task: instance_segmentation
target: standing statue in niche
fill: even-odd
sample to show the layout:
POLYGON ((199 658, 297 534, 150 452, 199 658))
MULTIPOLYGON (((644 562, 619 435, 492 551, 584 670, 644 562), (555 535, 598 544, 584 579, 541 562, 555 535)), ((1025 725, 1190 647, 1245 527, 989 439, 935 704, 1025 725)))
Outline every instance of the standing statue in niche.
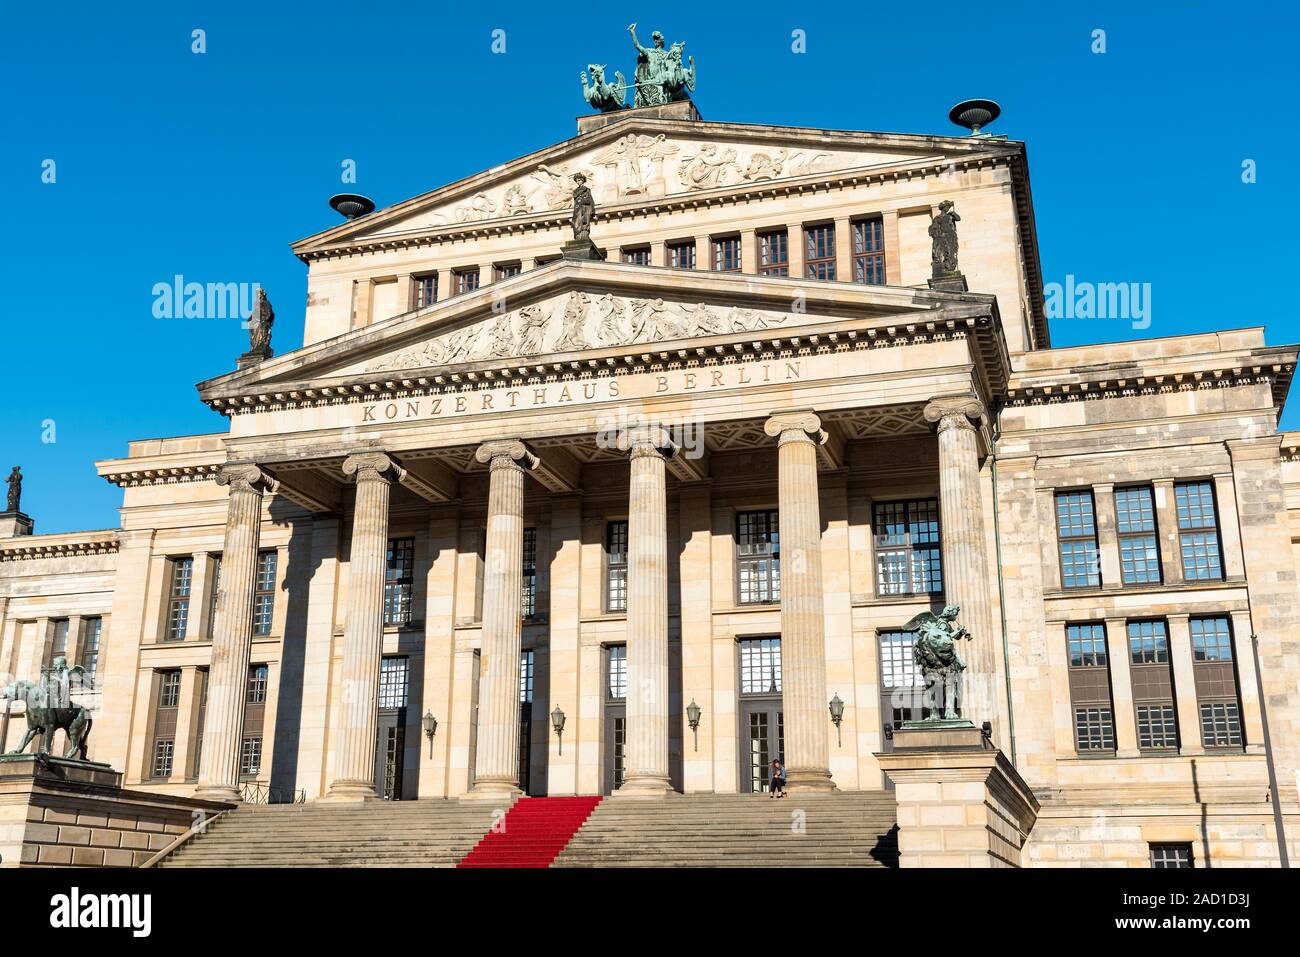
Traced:
POLYGON ((955 211, 952 200, 945 200, 940 203, 937 215, 933 218, 928 231, 932 241, 932 279, 942 279, 958 275, 958 242, 956 224, 961 218, 955 211))
POLYGON ((575 185, 573 192, 573 209, 571 221, 574 241, 589 241, 591 227, 595 213, 595 205, 593 196, 590 189, 586 184, 586 177, 581 173, 574 173, 573 178, 575 185))
POLYGON ((8 488, 7 497, 7 512, 18 512, 20 508, 21 492, 23 479, 20 470, 20 466, 15 465, 6 480, 8 488))

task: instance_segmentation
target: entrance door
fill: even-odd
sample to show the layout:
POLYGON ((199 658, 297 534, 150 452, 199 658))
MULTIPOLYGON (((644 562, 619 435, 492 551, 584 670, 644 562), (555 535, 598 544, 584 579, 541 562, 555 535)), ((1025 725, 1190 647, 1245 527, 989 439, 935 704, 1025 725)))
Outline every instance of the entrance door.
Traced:
POLYGON ((740 690, 738 706, 739 731, 739 788, 742 793, 761 793, 768 790, 772 760, 781 760, 784 765, 783 702, 781 691, 781 667, 780 638, 741 639, 738 643, 740 690))
POLYGON ((402 793, 405 739, 405 708, 379 711, 376 753, 376 788, 380 797, 386 800, 400 800, 402 793))
POLYGON ((603 793, 608 795, 622 786, 626 769, 626 645, 613 645, 606 648, 606 672, 603 726, 603 793))

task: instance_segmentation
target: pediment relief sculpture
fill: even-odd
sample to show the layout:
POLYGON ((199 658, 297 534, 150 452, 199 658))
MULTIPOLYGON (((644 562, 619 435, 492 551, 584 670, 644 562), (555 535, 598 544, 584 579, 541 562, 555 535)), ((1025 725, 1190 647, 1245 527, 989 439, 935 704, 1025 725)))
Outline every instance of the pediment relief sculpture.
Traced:
POLYGON ((789 321, 791 313, 729 306, 672 302, 661 299, 632 299, 606 294, 598 296, 575 290, 565 297, 528 305, 482 322, 444 333, 410 348, 372 360, 358 371, 373 372, 432 367, 472 362, 531 357, 591 349, 755 331, 779 326, 789 321))

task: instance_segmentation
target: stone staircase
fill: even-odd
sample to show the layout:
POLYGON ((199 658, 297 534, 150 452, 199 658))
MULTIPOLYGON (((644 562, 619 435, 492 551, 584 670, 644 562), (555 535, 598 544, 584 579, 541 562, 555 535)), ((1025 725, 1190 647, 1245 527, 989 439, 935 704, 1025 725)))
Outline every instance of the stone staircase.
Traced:
POLYGON ((258 806, 243 805, 214 822, 204 835, 196 837, 159 862, 161 867, 455 867, 492 827, 494 815, 505 808, 492 803, 433 799, 420 801, 258 806))
POLYGON ((524 797, 515 802, 499 825, 494 826, 457 866, 464 868, 545 868, 550 866, 557 855, 569 842, 603 798, 579 796, 575 797, 524 797))
POLYGON ((896 805, 892 791, 869 791, 822 794, 792 794, 784 799, 772 799, 764 795, 708 795, 672 796, 662 799, 607 799, 600 804, 552 864, 556 867, 838 867, 897 867, 898 855, 896 836, 896 805))

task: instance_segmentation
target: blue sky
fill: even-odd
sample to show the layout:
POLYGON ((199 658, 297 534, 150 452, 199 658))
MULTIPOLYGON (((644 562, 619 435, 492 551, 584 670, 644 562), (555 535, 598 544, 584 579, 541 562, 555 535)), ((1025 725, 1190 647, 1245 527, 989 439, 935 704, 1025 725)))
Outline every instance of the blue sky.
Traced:
MULTIPOLYGON (((286 244, 339 221, 324 201, 351 187, 386 205, 575 134, 574 116, 586 112, 577 75, 590 61, 632 72, 627 23, 685 40, 699 67, 698 107, 707 119, 884 131, 951 133, 946 111, 956 100, 981 95, 999 100, 1005 115, 991 130, 1027 141, 1045 279, 1151 283, 1151 327, 1138 332, 1121 320, 1055 320, 1053 344, 1069 345, 1266 323, 1270 345, 1300 341, 1300 324, 1290 300, 1297 254, 1293 43, 1300 17, 1283 3, 743 4, 705 13, 662 4, 230 3, 6 5, 0 37, 0 78, 5 106, 3 266, 4 375, 0 385, 0 465, 21 464, 27 478, 23 506, 44 532, 116 526, 121 492, 94 476, 93 460, 124 455, 130 439, 225 430, 225 421, 198 402, 194 383, 229 370, 248 339, 235 320, 154 319, 152 287, 179 274, 198 282, 260 282, 276 305, 275 345, 280 352, 300 346, 306 272, 286 244), (346 158, 357 164, 356 187, 339 183, 346 158), (195 28, 206 30, 207 53, 190 52, 195 28), (795 29, 806 31, 807 53, 790 52, 795 29), (1256 162, 1257 183, 1242 184, 1242 162, 1256 162), (506 53, 492 53, 492 30, 505 30, 506 53), (46 159, 56 161, 56 183, 40 180, 46 159), (1096 29, 1105 30, 1106 53, 1091 52, 1096 29)), ((1300 396, 1282 424, 1300 428, 1300 396)))

